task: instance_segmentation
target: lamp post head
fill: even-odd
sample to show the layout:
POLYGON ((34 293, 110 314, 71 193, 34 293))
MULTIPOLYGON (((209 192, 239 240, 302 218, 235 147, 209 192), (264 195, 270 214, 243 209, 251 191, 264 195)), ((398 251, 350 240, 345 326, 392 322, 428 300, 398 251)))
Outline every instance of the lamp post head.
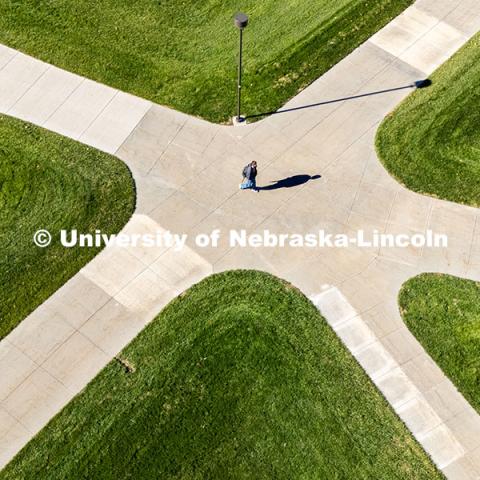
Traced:
POLYGON ((245 14, 240 12, 235 14, 234 18, 234 22, 235 26, 241 30, 243 30, 248 24, 248 16, 245 14))

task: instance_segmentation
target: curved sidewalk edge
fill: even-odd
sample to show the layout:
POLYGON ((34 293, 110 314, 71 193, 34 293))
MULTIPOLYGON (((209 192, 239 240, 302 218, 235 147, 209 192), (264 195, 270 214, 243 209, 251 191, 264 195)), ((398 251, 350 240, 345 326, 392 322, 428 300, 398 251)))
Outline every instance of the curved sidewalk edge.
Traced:
POLYGON ((193 233, 212 227, 236 228, 307 229, 316 225, 314 216, 332 228, 375 228, 381 231, 440 229, 451 232, 452 246, 441 253, 330 251, 324 255, 295 250, 269 252, 256 249, 241 251, 222 246, 214 251, 200 250, 191 245, 180 254, 166 249, 106 248, 0 342, 0 467, 7 463, 115 355, 178 293, 211 273, 231 268, 259 268, 289 279, 310 296, 318 293, 322 284, 336 285, 315 298, 323 313, 431 457, 450 479, 478 480, 480 451, 479 418, 445 379, 398 318, 396 295, 401 281, 423 271, 438 270, 480 280, 480 212, 408 192, 389 177, 376 158, 373 142, 376 126, 393 107, 408 94, 413 82, 426 77, 480 28, 478 0, 420 0, 292 100, 283 109, 296 109, 245 127, 221 127, 157 105, 46 64, 0 45, 0 111, 36 124, 118 156, 132 169, 137 188, 137 209, 123 232, 147 233, 166 230, 193 233), (322 190, 306 184, 296 189, 281 189, 251 197, 236 191, 238 173, 246 160, 262 158, 262 174, 273 181, 313 167, 322 169, 322 190), (227 179, 212 186, 212 174, 227 179), (337 309, 351 315, 338 321, 337 309), (303 108, 320 102, 323 108, 303 108), (246 220, 244 213, 248 207, 252 213, 246 220))
MULTIPOLYGON (((388 345, 392 340, 392 336, 388 334, 379 339, 365 319, 380 314, 393 318, 399 317, 398 309, 382 305, 375 308, 376 312, 368 311, 363 315, 359 314, 336 287, 326 285, 324 291, 311 297, 311 299, 396 412, 436 464, 448 478, 478 478, 480 473, 480 418, 476 412, 421 347, 405 326, 395 331, 398 341, 408 345, 408 358, 402 358, 388 350, 388 345)), ((399 345, 395 346, 401 349, 406 347, 399 345)), ((399 326, 402 320, 398 318, 399 326)))

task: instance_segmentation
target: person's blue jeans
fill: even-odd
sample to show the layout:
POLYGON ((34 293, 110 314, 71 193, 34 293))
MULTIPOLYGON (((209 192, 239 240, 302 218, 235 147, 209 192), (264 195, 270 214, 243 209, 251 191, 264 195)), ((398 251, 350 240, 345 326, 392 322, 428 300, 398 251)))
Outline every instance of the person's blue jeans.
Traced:
POLYGON ((252 189, 256 190, 256 179, 250 180, 247 179, 241 186, 241 189, 252 189))

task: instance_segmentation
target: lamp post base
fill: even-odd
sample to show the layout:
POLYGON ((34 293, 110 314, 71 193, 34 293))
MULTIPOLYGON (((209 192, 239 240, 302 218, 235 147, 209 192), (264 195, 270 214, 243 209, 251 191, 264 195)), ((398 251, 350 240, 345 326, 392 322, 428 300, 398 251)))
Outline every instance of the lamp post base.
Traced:
POLYGON ((244 116, 240 116, 240 117, 235 116, 233 117, 232 118, 232 122, 233 126, 240 126, 247 125, 247 121, 245 117, 244 116))

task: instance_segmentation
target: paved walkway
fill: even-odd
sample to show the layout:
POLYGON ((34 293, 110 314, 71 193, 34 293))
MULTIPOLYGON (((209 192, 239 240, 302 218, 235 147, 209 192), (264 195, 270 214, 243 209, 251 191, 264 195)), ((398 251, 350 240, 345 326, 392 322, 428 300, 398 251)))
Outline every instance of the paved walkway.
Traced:
POLYGON ((374 151, 374 134, 379 123, 411 90, 412 82, 425 78, 480 28, 478 0, 421 0, 286 105, 293 108, 326 101, 325 105, 278 114, 255 124, 235 128, 213 125, 70 74, 5 47, 0 47, 0 110, 118 155, 131 168, 137 185, 138 201, 136 212, 124 230, 140 234, 161 229, 190 234, 243 227, 251 232, 267 230, 278 233, 318 231, 351 233, 360 228, 372 232, 424 232, 429 229, 450 235, 450 247, 438 250, 420 249, 232 249, 225 243, 214 249, 201 249, 192 244, 181 253, 159 248, 107 248, 0 342, 0 464, 4 464, 177 294, 210 273, 237 268, 258 268, 290 280, 310 296, 438 466, 451 479, 478 479, 480 470, 480 419, 405 327, 399 315, 396 297, 403 282, 422 271, 437 271, 480 280, 480 211, 412 193, 395 182, 383 169, 374 151), (299 174, 322 176, 294 188, 283 188, 258 193, 238 191, 239 172, 247 161, 255 159, 261 164, 260 185, 299 174), (329 101, 368 93, 373 95, 335 102, 329 101))

